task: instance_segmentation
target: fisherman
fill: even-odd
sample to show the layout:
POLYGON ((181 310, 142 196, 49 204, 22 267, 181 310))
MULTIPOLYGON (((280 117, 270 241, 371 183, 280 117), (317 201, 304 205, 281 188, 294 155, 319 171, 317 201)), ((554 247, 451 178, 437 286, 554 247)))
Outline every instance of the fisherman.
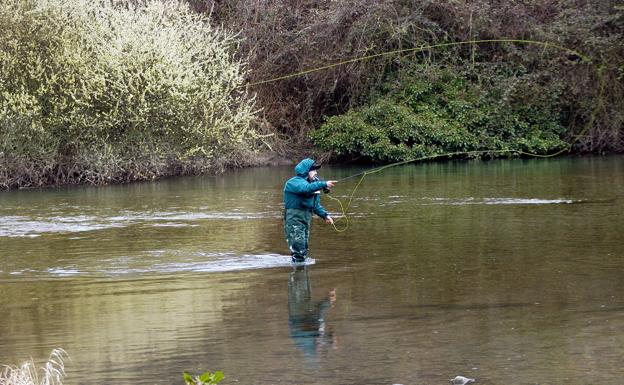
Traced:
POLYGON ((299 163, 295 168, 296 176, 291 178, 285 183, 284 190, 284 204, 285 208, 284 219, 285 220, 284 227, 286 239, 291 253, 293 262, 303 262, 307 259, 308 245, 312 213, 316 214, 325 220, 326 224, 333 224, 333 220, 320 203, 320 190, 332 188, 337 182, 335 181, 323 181, 318 179, 317 175, 317 171, 321 166, 312 159, 306 158, 299 163))

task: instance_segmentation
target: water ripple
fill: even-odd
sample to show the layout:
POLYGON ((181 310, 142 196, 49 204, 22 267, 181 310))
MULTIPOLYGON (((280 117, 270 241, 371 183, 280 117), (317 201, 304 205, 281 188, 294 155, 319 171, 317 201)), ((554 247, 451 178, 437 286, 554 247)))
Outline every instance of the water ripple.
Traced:
MULTIPOLYGON (((277 254, 238 254, 229 252, 223 253, 205 253, 201 252, 184 256, 180 251, 169 251, 155 250, 150 255, 137 258, 124 257, 103 259, 93 263, 81 265, 75 264, 38 269, 34 268, 15 269, 14 271, 6 271, 7 275, 41 279, 46 278, 79 277, 102 277, 179 273, 211 273, 284 267, 292 265, 290 256, 277 254)), ((313 259, 309 259, 305 265, 311 265, 317 262, 313 259)))
POLYGON ((456 199, 452 198, 424 198, 424 200, 429 202, 424 204, 443 205, 524 205, 563 204, 580 203, 584 201, 561 198, 555 199, 525 198, 497 198, 493 197, 479 198, 468 197, 466 198, 460 198, 456 199))
POLYGON ((113 215, 108 215, 97 213, 90 215, 82 214, 78 215, 64 214, 55 211, 53 216, 0 216, 0 237, 35 237, 48 233, 74 233, 124 227, 136 224, 146 224, 156 227, 182 227, 197 226, 192 222, 208 220, 247 220, 271 218, 278 218, 282 215, 277 211, 241 212, 237 210, 233 212, 196 212, 180 211, 158 212, 140 212, 124 210, 113 215))

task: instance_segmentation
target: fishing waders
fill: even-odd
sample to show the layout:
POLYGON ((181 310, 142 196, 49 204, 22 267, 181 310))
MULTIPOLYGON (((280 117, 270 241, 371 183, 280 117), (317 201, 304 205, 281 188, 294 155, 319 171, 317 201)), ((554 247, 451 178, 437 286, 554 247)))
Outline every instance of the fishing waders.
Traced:
POLYGON ((303 262, 307 257, 309 236, 310 232, 310 227, 312 216, 312 212, 309 210, 297 209, 285 209, 284 220, 284 227, 286 239, 291 253, 293 262, 303 262))

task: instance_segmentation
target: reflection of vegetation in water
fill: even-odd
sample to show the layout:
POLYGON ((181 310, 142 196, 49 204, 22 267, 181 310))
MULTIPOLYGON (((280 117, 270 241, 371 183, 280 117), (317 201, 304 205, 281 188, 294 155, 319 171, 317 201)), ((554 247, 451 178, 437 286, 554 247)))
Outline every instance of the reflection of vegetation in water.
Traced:
POLYGON ((0 375, 0 385, 62 385, 62 380, 65 375, 64 366, 64 361, 67 356, 66 352, 60 348, 56 348, 51 353, 48 360, 42 368, 41 376, 37 370, 33 360, 24 363, 20 366, 6 366, 4 371, 0 375))

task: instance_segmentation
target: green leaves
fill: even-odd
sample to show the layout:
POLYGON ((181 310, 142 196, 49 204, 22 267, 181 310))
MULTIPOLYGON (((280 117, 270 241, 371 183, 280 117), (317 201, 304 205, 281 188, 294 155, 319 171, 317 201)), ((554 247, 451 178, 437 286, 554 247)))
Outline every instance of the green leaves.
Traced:
POLYGON ((376 98, 370 105, 350 111, 343 115, 331 117, 319 128, 312 132, 311 137, 314 143, 324 150, 331 151, 338 157, 352 158, 363 156, 373 161, 384 162, 400 161, 449 152, 460 152, 494 150, 518 150, 543 154, 562 148, 566 145, 561 138, 566 130, 560 125, 557 107, 524 100, 517 104, 497 98, 499 91, 483 88, 466 80, 459 69, 437 69, 414 67, 410 75, 403 75, 400 83, 385 87, 386 93, 376 98))
POLYGON ((187 385, 210 385, 217 384, 225 377, 221 371, 217 371, 213 373, 207 371, 202 374, 198 376, 191 376, 188 372, 183 372, 183 376, 184 380, 187 385))
POLYGON ((191 385, 195 384, 195 380, 194 379, 189 373, 185 372, 183 372, 183 376, 184 380, 187 384, 191 385))

